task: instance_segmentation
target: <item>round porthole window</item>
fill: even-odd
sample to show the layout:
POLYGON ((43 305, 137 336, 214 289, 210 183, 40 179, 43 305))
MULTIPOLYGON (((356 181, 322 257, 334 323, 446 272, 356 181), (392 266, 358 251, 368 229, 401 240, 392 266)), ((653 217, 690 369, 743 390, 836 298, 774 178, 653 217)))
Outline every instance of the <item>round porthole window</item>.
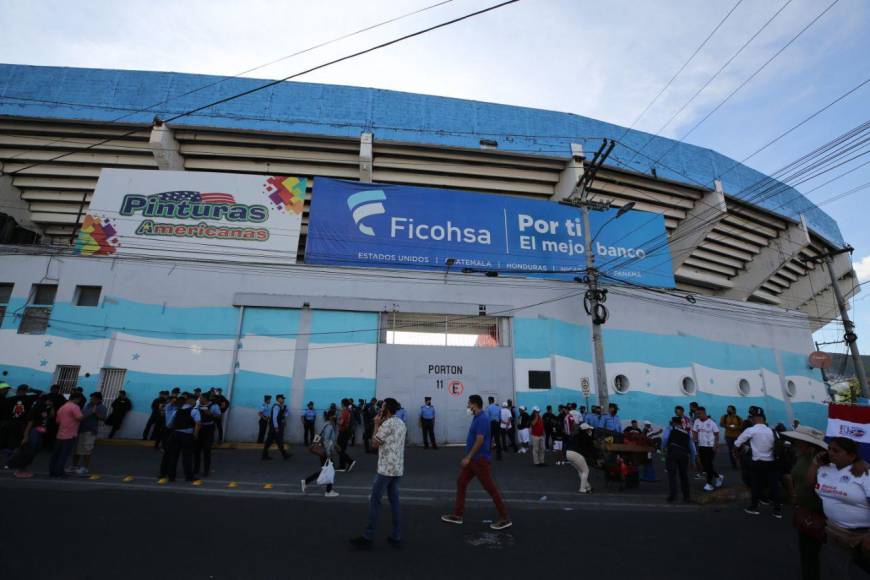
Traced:
POLYGON ((744 379, 740 379, 738 383, 738 390, 741 395, 746 396, 750 394, 751 390, 751 386, 748 380, 744 379))
POLYGON ((786 386, 786 392, 789 397, 793 397, 797 394, 797 390, 796 385, 794 381, 788 380, 786 386))
POLYGON ((613 385, 614 389, 617 393, 622 394, 628 391, 630 387, 630 383, 628 377, 620 374, 615 377, 613 385))
POLYGON ((681 382, 681 389, 684 394, 690 396, 695 394, 696 390, 696 385, 694 380, 690 377, 684 377, 681 382))

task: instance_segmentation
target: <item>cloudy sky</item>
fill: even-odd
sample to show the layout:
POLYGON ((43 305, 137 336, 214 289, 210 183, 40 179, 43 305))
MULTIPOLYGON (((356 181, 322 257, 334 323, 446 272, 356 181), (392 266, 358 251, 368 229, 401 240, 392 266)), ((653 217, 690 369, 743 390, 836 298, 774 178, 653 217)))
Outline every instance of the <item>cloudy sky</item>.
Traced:
MULTIPOLYGON (((638 116, 738 0, 607 0, 524 0, 492 13, 303 77, 298 80, 384 88, 571 112, 682 139, 689 130, 835 0, 743 0, 708 43, 657 102, 638 120, 638 116), (671 122, 671 117, 773 16, 761 33, 671 122)), ((435 0, 391 1, 184 1, 151 0, 51 2, 0 0, 0 11, 8 24, 0 38, 0 61, 10 63, 171 71, 234 75, 354 31, 439 3, 435 0)), ((741 159, 870 76, 870 4, 864 0, 840 0, 685 140, 741 159)), ((497 0, 454 0, 350 38, 245 74, 261 78, 282 78, 313 65, 492 4, 497 0)), ((768 174, 870 118, 870 83, 749 162, 768 174)), ((862 281, 870 280, 869 188, 825 204, 826 200, 870 182, 870 164, 812 192, 809 197, 838 220, 846 240, 856 248, 854 259, 862 281)), ((864 351, 870 350, 870 291, 865 291, 852 302, 864 351)), ((863 157, 799 188, 806 191, 869 159, 863 157)), ((832 325, 816 334, 819 340, 836 340, 842 332, 832 325)))

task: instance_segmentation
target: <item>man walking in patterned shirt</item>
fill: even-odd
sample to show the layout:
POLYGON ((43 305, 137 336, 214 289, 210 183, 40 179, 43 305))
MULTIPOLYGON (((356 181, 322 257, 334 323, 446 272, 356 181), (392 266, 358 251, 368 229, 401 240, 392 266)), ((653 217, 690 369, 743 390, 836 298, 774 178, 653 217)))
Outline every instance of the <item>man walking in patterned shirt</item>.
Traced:
POLYGON ((388 538, 388 542, 395 547, 401 546, 399 491, 399 482, 403 474, 406 430, 405 422, 395 416, 396 412, 400 409, 400 404, 394 398, 385 398, 381 411, 375 420, 374 430, 375 434, 372 444, 378 451, 377 475, 375 479, 370 498, 368 525, 362 535, 349 540, 354 547, 365 549, 370 548, 379 517, 383 492, 387 490, 392 518, 392 533, 388 538))

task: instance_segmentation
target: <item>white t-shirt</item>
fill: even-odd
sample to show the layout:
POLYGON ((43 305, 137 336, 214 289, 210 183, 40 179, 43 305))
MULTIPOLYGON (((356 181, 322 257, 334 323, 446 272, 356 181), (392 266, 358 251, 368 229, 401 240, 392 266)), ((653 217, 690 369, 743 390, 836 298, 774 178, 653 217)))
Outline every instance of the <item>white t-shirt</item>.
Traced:
POLYGON ((509 429, 511 425, 512 421, 512 414, 510 408, 502 408, 500 412, 500 427, 503 429, 509 429))
POLYGON ((845 528, 870 528, 870 475, 854 476, 850 473, 851 465, 839 470, 832 463, 824 466, 819 467, 817 475, 816 492, 822 500, 825 515, 835 524, 845 528))
POLYGON ((752 459, 755 461, 774 461, 774 435, 772 429, 763 424, 759 423, 743 431, 735 442, 735 446, 739 447, 749 441, 752 453, 752 459))
POLYGON ((699 446, 704 447, 713 447, 715 443, 715 434, 719 433, 719 428, 715 422, 708 418, 702 422, 699 418, 695 420, 693 426, 693 431, 697 433, 699 446))

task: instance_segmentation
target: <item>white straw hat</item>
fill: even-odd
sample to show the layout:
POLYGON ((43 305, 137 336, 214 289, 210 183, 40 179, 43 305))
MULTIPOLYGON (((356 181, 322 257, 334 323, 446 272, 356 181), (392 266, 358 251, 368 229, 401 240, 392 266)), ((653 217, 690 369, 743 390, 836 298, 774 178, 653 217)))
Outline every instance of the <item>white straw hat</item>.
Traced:
POLYGON ((828 446, 824 439, 825 437, 825 433, 817 429, 810 427, 801 425, 792 431, 786 431, 781 433, 782 436, 787 437, 794 440, 803 441, 824 449, 828 449, 828 446))

